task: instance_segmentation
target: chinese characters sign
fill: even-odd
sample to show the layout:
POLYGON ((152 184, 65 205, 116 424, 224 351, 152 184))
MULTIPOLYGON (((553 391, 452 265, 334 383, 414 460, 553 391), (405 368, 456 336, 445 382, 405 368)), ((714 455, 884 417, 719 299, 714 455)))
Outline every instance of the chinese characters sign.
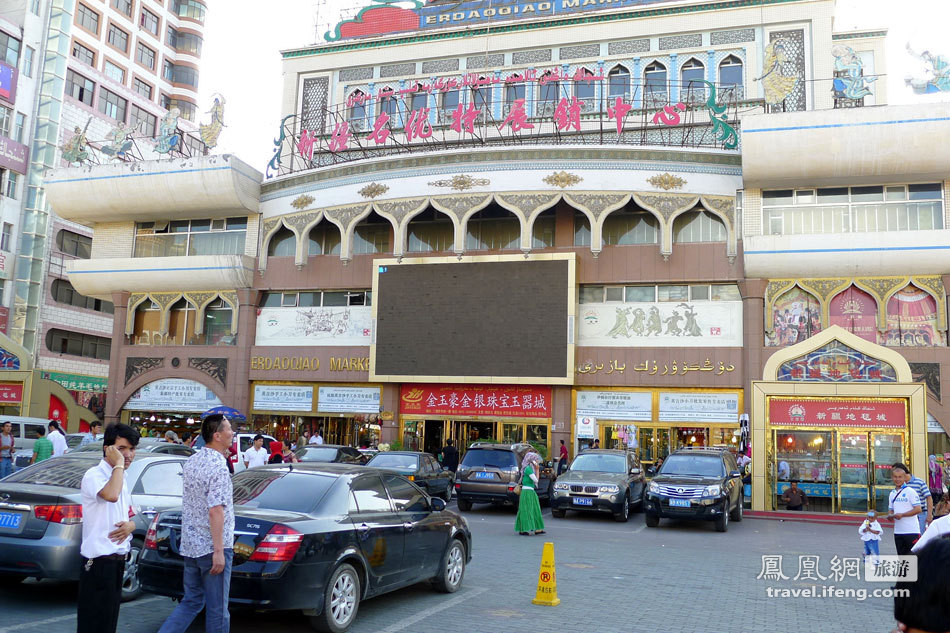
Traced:
POLYGON ((185 379, 174 379, 170 378, 155 381, 144 386, 135 392, 126 403, 123 408, 127 410, 142 411, 154 411, 188 413, 200 413, 223 404, 213 391, 198 382, 185 379))
POLYGON ((769 421, 772 426, 845 427, 875 427, 900 429, 906 427, 906 402, 902 400, 883 399, 815 398, 811 399, 799 398, 770 397, 768 407, 769 421))
POLYGON ((349 387, 321 386, 318 390, 318 412, 342 413, 359 413, 378 414, 380 410, 380 389, 376 387, 365 388, 361 387, 349 387))
POLYGON ((577 391, 576 398, 576 413, 578 417, 589 417, 608 420, 621 420, 648 421, 652 420, 652 392, 592 391, 577 391))
POLYGON ((540 386, 438 385, 406 384, 401 387, 400 413, 415 415, 488 416, 534 418, 551 418, 551 388, 540 386))
POLYGON ((313 397, 313 386, 307 386, 256 384, 254 389, 252 409, 257 410, 289 411, 308 412, 312 411, 313 397))
POLYGON ((659 403, 659 421, 726 423, 738 424, 739 410, 739 392, 661 392, 659 403))
POLYGON ((22 383, 0 383, 0 403, 18 403, 22 401, 23 391, 23 387, 22 383))

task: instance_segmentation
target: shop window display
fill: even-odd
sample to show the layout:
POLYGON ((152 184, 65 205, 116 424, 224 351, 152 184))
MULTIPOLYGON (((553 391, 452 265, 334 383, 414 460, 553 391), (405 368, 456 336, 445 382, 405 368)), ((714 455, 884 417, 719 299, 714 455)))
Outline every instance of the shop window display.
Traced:
POLYGON ((832 502, 832 476, 833 434, 829 432, 799 431, 801 432, 777 432, 775 450, 777 460, 775 493, 777 501, 788 487, 790 481, 797 481, 810 499, 809 509, 815 511, 830 511, 832 502))

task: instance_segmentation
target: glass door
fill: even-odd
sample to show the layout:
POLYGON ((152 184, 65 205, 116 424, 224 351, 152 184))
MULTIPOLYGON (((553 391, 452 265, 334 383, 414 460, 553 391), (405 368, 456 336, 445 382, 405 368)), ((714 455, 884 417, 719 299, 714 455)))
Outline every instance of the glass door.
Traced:
POLYGON ((869 470, 870 459, 869 450, 869 435, 865 433, 854 433, 840 432, 838 436, 838 469, 839 473, 838 498, 838 511, 845 513, 865 513, 869 508, 869 493, 870 489, 869 470))
POLYGON ((904 434, 886 433, 870 433, 871 440, 873 475, 872 484, 875 509, 879 512, 887 513, 889 494, 894 488, 891 478, 891 465, 896 462, 904 462, 904 434))

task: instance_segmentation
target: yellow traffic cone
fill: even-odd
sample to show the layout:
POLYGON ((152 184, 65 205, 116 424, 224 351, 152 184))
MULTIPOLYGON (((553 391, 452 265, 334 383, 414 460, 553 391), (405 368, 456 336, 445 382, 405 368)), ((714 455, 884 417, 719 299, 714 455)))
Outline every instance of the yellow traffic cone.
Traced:
POLYGON ((539 571, 538 584, 535 598, 532 602, 534 604, 546 606, 556 606, 561 603, 557 595, 554 544, 551 542, 546 542, 544 546, 541 563, 539 571))

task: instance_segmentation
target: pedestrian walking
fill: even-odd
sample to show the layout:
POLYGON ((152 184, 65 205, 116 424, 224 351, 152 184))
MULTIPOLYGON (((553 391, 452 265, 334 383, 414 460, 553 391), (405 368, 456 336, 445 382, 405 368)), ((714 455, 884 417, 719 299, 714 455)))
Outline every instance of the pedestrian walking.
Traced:
POLYGON ((453 444, 453 440, 447 438, 446 444, 441 451, 441 460, 442 466, 453 472, 457 471, 459 460, 458 455, 458 451, 453 444))
POLYGON ((12 424, 9 422, 4 422, 0 428, 0 480, 13 472, 13 455, 15 448, 15 443, 12 431, 12 424))
POLYGON ((921 536, 911 549, 912 553, 916 553, 926 545, 931 540, 950 537, 950 514, 942 517, 935 519, 921 536))
POLYGON ((521 490, 515 526, 515 531, 521 535, 544 534, 544 524, 538 496, 536 492, 539 476, 540 455, 534 452, 529 452, 524 458, 522 464, 521 490))
POLYGON ((913 545, 920 537, 920 528, 917 516, 921 511, 921 501, 916 491, 908 485, 910 477, 909 471, 905 465, 899 462, 892 465, 891 473, 895 489, 889 495, 889 511, 888 518, 894 519, 894 540, 898 555, 906 555, 910 553, 913 545))
POLYGON ((233 491, 225 457, 232 443, 233 433, 229 421, 219 413, 206 417, 202 423, 201 433, 205 440, 205 446, 186 461, 183 471, 182 528, 180 551, 184 561, 183 581, 184 595, 180 603, 160 628, 159 633, 184 633, 201 610, 205 610, 205 633, 228 633, 230 620, 228 602, 234 538, 233 491))
POLYGON ((30 464, 41 462, 53 456, 53 445, 49 438, 46 437, 46 430, 41 426, 37 426, 36 431, 38 437, 35 441, 33 447, 33 455, 31 459, 30 464))
POLYGON ((808 498, 805 492, 798 487, 798 482, 793 479, 787 489, 782 493, 782 499, 786 504, 786 510, 791 511, 802 511, 808 504, 808 498))
POLYGON ((878 558, 880 554, 879 547, 881 536, 883 530, 876 517, 876 513, 873 509, 867 512, 867 517, 862 523, 858 531, 863 543, 863 553, 866 560, 869 555, 873 555, 873 561, 875 565, 879 563, 878 558))
POLYGON ((171 430, 167 430, 164 435, 164 442, 176 444, 180 443, 177 434, 171 430))
POLYGON ((295 454, 291 450, 291 445, 289 440, 285 439, 282 444, 281 459, 282 463, 296 463, 300 461, 295 454))
POLYGON ((309 429, 305 429, 302 434, 298 438, 296 444, 296 448, 302 448, 308 445, 310 440, 311 434, 309 429))
POLYGON ((567 469, 569 461, 569 455, 568 450, 563 439, 560 442, 558 468, 557 474, 559 476, 567 469))
POLYGON ((116 423, 109 426, 103 437, 103 457, 99 463, 86 471, 81 481, 82 533, 77 616, 77 633, 115 633, 121 601, 123 576, 135 523, 129 519, 131 510, 131 497, 125 474, 134 457, 140 437, 136 430, 125 424, 116 423))
POLYGON ((79 447, 102 440, 102 425, 101 421, 95 420, 89 424, 90 431, 85 434, 79 445, 79 447))
POLYGON ((57 421, 51 420, 48 426, 49 431, 48 438, 52 443, 53 447, 52 457, 58 457, 64 455, 67 450, 67 442, 59 424, 57 421))
POLYGON ((252 468, 258 466, 262 466, 266 464, 269 455, 267 450, 263 448, 264 438, 262 434, 258 434, 254 437, 252 446, 246 450, 243 457, 245 468, 252 468))
POLYGON ((909 478, 906 484, 916 492, 921 502, 921 513, 916 516, 919 523, 919 528, 921 535, 933 519, 934 501, 928 482, 926 482, 922 479, 913 475, 908 470, 907 474, 909 478))
POLYGON ((283 442, 279 441, 270 441, 270 456, 268 459, 268 464, 283 463, 283 459, 282 454, 284 446, 283 442))

